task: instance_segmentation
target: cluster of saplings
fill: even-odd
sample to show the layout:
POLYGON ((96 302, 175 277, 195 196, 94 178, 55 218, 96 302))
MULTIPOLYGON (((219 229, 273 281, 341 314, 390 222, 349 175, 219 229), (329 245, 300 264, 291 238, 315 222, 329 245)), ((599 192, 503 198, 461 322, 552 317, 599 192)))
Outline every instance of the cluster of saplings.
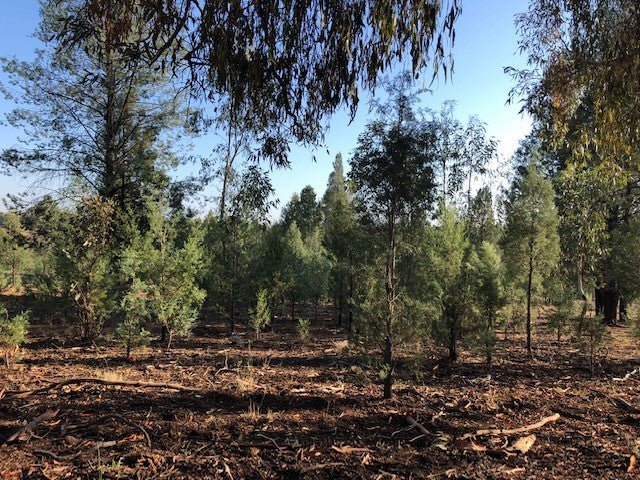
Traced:
MULTIPOLYGON (((574 321, 578 337, 587 350, 592 369, 605 334, 604 321, 592 309, 568 274, 567 262, 562 260, 562 231, 553 178, 545 166, 543 149, 536 140, 524 144, 514 159, 515 169, 511 185, 494 206, 492 190, 488 185, 472 191, 474 180, 487 172, 496 148, 476 119, 465 126, 454 119, 450 107, 437 114, 416 111, 404 79, 389 88, 389 101, 360 136, 346 176, 341 156, 336 157, 324 196, 318 200, 312 187, 306 187, 283 208, 279 222, 266 222, 264 193, 251 192, 251 176, 231 174, 222 209, 199 217, 166 190, 145 195, 135 209, 100 195, 88 195, 67 205, 48 198, 3 215, 1 229, 3 286, 26 292, 37 315, 53 315, 52 321, 72 321, 85 339, 95 339, 111 324, 128 357, 133 348, 150 343, 151 330, 160 333, 167 350, 176 336, 188 336, 205 307, 226 318, 231 332, 240 320, 249 322, 257 337, 278 316, 297 323, 302 337, 309 334, 309 318, 317 317, 320 305, 332 304, 337 321, 366 353, 380 352, 380 373, 386 397, 390 396, 399 350, 408 345, 443 345, 454 363, 461 344, 475 348, 491 365, 499 330, 505 336, 524 326, 527 352, 532 353, 533 318, 548 305, 547 321, 560 338, 574 321)), ((26 315, 0 317, 0 346, 9 350, 25 340, 26 315)))

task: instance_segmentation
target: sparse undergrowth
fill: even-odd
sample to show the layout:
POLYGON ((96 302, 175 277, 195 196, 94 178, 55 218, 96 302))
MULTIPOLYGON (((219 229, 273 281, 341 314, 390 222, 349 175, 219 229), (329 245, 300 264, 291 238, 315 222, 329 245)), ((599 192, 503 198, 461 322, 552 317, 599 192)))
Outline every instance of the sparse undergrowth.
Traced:
MULTIPOLYGON (((297 324, 281 320, 257 342, 234 344, 222 333, 224 325, 207 326, 211 334, 178 341, 170 355, 157 348, 142 348, 131 362, 124 361, 119 346, 64 346, 51 337, 58 333, 35 325, 32 342, 26 346, 22 361, 0 373, 6 397, 0 401, 0 434, 4 439, 46 411, 57 411, 56 418, 38 425, 33 433, 0 448, 0 478, 424 478, 596 478, 623 478, 636 445, 638 415, 634 402, 640 392, 640 375, 636 371, 638 350, 626 327, 615 329, 618 348, 610 353, 592 378, 587 358, 568 342, 558 345, 554 333, 536 329, 535 360, 524 358, 524 336, 497 341, 493 365, 489 370, 480 351, 476 357, 463 348, 459 363, 452 366, 437 362, 445 351, 413 348, 402 352, 397 369, 397 396, 384 402, 375 362, 367 363, 328 318, 312 324, 314 337, 301 344, 297 324), (180 384, 198 389, 199 393, 87 384, 73 385, 24 398, 10 398, 13 391, 46 386, 46 380, 79 377, 180 384), (554 413, 560 414, 559 420, 534 430, 534 442, 524 454, 513 447, 532 440, 530 434, 464 437, 483 428, 516 428, 532 424, 554 413), (415 419, 421 427, 411 427, 406 416, 415 419)), ((251 328, 237 333, 239 338, 252 339, 251 328)))

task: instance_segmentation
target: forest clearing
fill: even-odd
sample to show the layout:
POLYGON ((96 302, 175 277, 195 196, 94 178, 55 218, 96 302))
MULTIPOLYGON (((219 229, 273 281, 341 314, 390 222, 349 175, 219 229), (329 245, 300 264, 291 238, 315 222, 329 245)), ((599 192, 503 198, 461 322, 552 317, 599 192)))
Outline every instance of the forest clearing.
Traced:
POLYGON ((640 440, 640 1, 624 0, 25 0, 4 3, 0 30, 0 479, 485 479, 632 478, 639 475, 640 440))
POLYGON ((108 345, 75 346, 64 343, 47 328, 37 329, 32 343, 24 349, 20 363, 0 373, 5 388, 0 404, 0 434, 5 438, 19 430, 23 424, 49 411, 57 414, 0 449, 0 477, 5 478, 302 478, 306 479, 341 478, 624 478, 635 453, 640 411, 632 405, 639 392, 638 348, 625 327, 615 328, 619 346, 602 359, 601 374, 591 377, 587 360, 563 340, 560 344, 540 325, 534 361, 522 359, 523 335, 499 342, 496 363, 489 369, 481 359, 465 354, 456 366, 441 364, 438 350, 421 352, 419 357, 404 356, 398 375, 397 394, 392 401, 381 401, 378 374, 352 349, 328 310, 311 328, 310 338, 302 342, 289 321, 282 319, 257 342, 250 332, 239 332, 235 344, 220 334, 226 326, 203 324, 190 339, 178 343, 168 355, 157 349, 142 349, 130 360, 124 359, 121 350, 108 345), (169 389, 83 384, 67 386, 21 398, 11 398, 15 391, 32 390, 69 377, 179 384, 195 390, 182 392, 169 389), (516 429, 528 426, 558 413, 558 420, 522 433, 476 434, 481 429, 516 429), (423 362, 419 371, 404 364, 416 360, 423 362))

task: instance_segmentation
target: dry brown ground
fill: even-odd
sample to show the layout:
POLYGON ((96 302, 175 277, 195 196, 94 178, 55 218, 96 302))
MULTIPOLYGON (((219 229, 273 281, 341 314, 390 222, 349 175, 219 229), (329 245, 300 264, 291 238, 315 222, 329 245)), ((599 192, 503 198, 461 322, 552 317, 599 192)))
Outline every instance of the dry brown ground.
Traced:
POLYGON ((37 326, 19 361, 8 369, 0 368, 0 391, 7 390, 0 402, 0 443, 26 423, 50 409, 59 411, 55 419, 39 425, 32 434, 0 447, 0 479, 31 478, 214 478, 239 479, 308 478, 632 478, 627 469, 640 433, 640 374, 621 379, 639 365, 639 350, 626 327, 612 329, 613 342, 597 376, 591 377, 580 354, 569 344, 559 344, 538 331, 535 361, 524 358, 521 340, 500 342, 496 364, 491 370, 469 354, 455 367, 436 363, 440 351, 425 355, 424 376, 417 382, 410 378, 408 364, 401 368, 394 400, 382 402, 375 369, 367 369, 363 358, 343 349, 345 336, 327 321, 313 325, 311 341, 300 343, 293 328, 283 321, 251 347, 232 345, 220 325, 202 326, 190 340, 179 343, 169 356, 157 348, 139 350, 131 361, 123 360, 121 350, 111 346, 75 346, 62 343, 51 328, 37 326), (200 393, 88 385, 73 386, 24 398, 9 398, 12 391, 46 386, 48 381, 80 376, 176 383, 198 388, 200 393), (530 424, 556 412, 562 418, 535 431, 536 441, 526 454, 507 451, 521 435, 496 435, 460 440, 466 434, 490 427, 512 428, 530 424), (416 418, 428 433, 407 425, 406 415, 416 418))

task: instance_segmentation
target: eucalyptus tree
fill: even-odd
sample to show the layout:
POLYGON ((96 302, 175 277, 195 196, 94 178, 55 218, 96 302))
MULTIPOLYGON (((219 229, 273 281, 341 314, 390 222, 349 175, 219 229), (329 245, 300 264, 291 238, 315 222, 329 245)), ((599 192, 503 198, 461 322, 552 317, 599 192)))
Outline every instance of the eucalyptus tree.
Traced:
POLYGON ((258 142, 257 155, 279 165, 288 165, 289 141, 311 143, 321 139, 327 116, 344 106, 355 113, 361 90, 370 91, 377 85, 379 74, 400 61, 408 60, 416 76, 428 69, 448 75, 452 66, 451 49, 454 39, 454 24, 461 11, 461 1, 411 0, 400 3, 389 1, 356 0, 347 3, 304 0, 269 2, 240 1, 231 3, 196 0, 67 0, 73 7, 60 15, 65 27, 57 36, 72 45, 86 40, 105 19, 110 19, 119 49, 135 61, 141 58, 184 76, 197 98, 228 101, 242 111, 253 112, 252 117, 241 117, 239 121, 249 120, 243 127, 257 134, 258 142))
POLYGON ((557 2, 534 0, 517 21, 521 35, 520 48, 528 54, 529 68, 524 70, 510 69, 518 83, 512 93, 524 96, 524 106, 535 118, 550 149, 559 152, 559 201, 564 247, 578 278, 578 289, 586 303, 589 299, 582 280, 595 286, 596 311, 603 314, 606 322, 615 323, 617 306, 625 306, 620 297, 622 288, 615 274, 615 264, 619 264, 611 240, 628 229, 628 222, 639 212, 640 198, 638 190, 638 154, 640 131, 635 127, 639 120, 638 73, 640 69, 640 45, 637 33, 640 22, 640 11, 635 0, 564 0, 557 2))
POLYGON ((395 365, 394 342, 398 336, 398 331, 406 327, 400 307, 397 272, 397 253, 402 227, 412 215, 421 213, 432 206, 435 186, 433 170, 434 158, 434 138, 432 130, 425 127, 426 122, 420 119, 414 107, 418 95, 410 89, 408 76, 404 75, 387 84, 388 102, 378 106, 378 118, 371 122, 360 136, 350 164, 351 168, 349 175, 354 183, 356 203, 364 215, 368 217, 372 225, 385 239, 385 254, 384 295, 385 313, 374 317, 382 320, 383 328, 378 330, 382 349, 385 374, 384 381, 384 398, 390 398, 392 394, 393 372, 395 365))

